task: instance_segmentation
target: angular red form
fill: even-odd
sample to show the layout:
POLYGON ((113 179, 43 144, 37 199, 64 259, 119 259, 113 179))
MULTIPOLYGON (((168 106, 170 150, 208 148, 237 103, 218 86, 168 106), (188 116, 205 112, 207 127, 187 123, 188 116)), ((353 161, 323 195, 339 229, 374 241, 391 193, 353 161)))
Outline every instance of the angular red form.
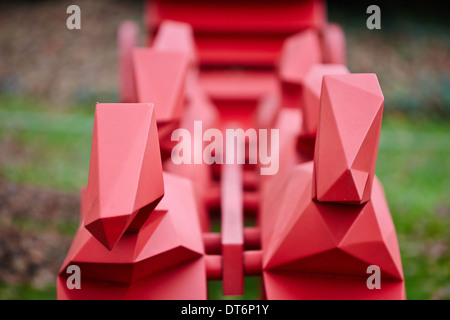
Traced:
MULTIPOLYGON (((335 149, 335 145, 344 146, 349 149, 345 155, 352 154, 368 135, 376 144, 363 145, 363 152, 372 156, 378 145, 379 128, 383 99, 376 77, 364 74, 348 75, 327 75, 324 79, 315 161, 296 166, 290 170, 281 172, 267 183, 263 192, 261 213, 262 229, 263 275, 268 299, 405 299, 405 293, 401 260, 395 229, 381 184, 373 175, 370 179, 366 176, 367 201, 361 204, 321 202, 314 199, 315 191, 316 173, 332 175, 328 172, 339 167, 341 159, 335 149), (381 290, 370 290, 366 283, 369 276, 368 267, 374 265, 380 267, 381 290), (329 167, 324 166, 322 161, 328 157, 334 160, 327 163, 329 167), (333 126, 340 129, 332 132, 333 126), (362 123, 363 128, 357 126, 362 123)), ((335 191, 347 200, 357 186, 351 180, 338 180, 335 191)), ((370 161, 369 171, 375 164, 370 161)))
POLYGON ((166 123, 172 121, 177 121, 181 118, 184 102, 184 93, 186 74, 189 63, 189 59, 186 54, 178 52, 162 52, 154 49, 146 48, 135 48, 133 52, 133 61, 136 89, 137 102, 152 103, 155 105, 156 119, 158 123, 166 123))
POLYGON ((314 171, 313 190, 314 196, 318 201, 327 202, 360 204, 370 200, 372 182, 374 175, 384 102, 384 98, 375 74, 349 74, 345 75, 327 75, 323 77, 320 114, 314 160, 314 171))
POLYGON ((361 205, 346 205, 315 202, 311 198, 313 163, 309 162, 282 173, 269 182, 263 200, 261 216, 262 222, 263 273, 267 298, 272 299, 405 299, 402 267, 395 229, 381 185, 375 178, 370 201, 361 205), (369 290, 366 285, 366 281, 369 276, 366 269, 371 265, 377 265, 381 271, 381 285, 383 290, 369 290))
POLYGON ((304 120, 302 130, 305 135, 316 136, 317 128, 319 117, 320 101, 322 86, 322 80, 324 75, 335 74, 348 74, 349 72, 346 66, 337 64, 315 64, 309 71, 305 77, 303 83, 303 114, 304 120))
POLYGON ((81 290, 67 290, 66 279, 60 275, 57 279, 57 296, 59 300, 204 300, 207 298, 206 268, 204 258, 200 258, 195 260, 186 262, 175 267, 160 271, 130 285, 126 285, 107 282, 92 281, 81 278, 81 290))
POLYGON ((204 255, 204 251, 200 227, 191 183, 186 179, 169 174, 164 174, 164 181, 166 193, 163 199, 138 233, 127 232, 112 250, 108 250, 99 243, 81 224, 70 250, 60 271, 59 280, 62 284, 58 289, 59 298, 72 296, 64 283, 66 277, 66 270, 69 265, 76 265, 80 267, 82 281, 82 288, 76 296, 83 299, 90 298, 106 298, 101 295, 108 288, 112 291, 106 297, 124 293, 128 291, 132 294, 131 298, 142 298, 149 294, 141 295, 133 292, 137 290, 143 291, 143 285, 147 291, 155 291, 153 285, 165 278, 171 289, 160 289, 161 293, 153 293, 154 298, 164 296, 164 292, 172 291, 173 297, 181 296, 185 299, 196 298, 194 294, 183 283, 191 283, 189 277, 179 277, 178 274, 183 274, 185 269, 195 269, 190 272, 194 279, 204 286, 199 293, 201 298, 206 298, 206 273, 203 263, 193 263, 204 255), (177 284, 167 280, 166 273, 177 279, 177 284))
POLYGON ((155 49, 159 51, 172 52, 178 52, 185 53, 188 57, 189 61, 191 65, 195 65, 197 62, 197 54, 193 34, 192 27, 188 24, 180 22, 170 21, 166 20, 160 25, 157 33, 154 39, 152 46, 155 49))
POLYGON ((325 26, 322 31, 323 38, 323 42, 324 62, 331 64, 341 64, 346 65, 347 61, 346 56, 346 41, 344 32, 340 26, 336 24, 332 23, 325 26))
POLYGON ((395 230, 381 185, 376 179, 372 191, 372 200, 362 205, 345 205, 322 203, 311 200, 311 181, 312 167, 310 163, 295 168, 288 180, 289 187, 299 191, 299 200, 285 204, 283 217, 277 217, 272 226, 272 236, 264 257, 264 267, 269 270, 353 276, 365 277, 368 265, 376 265, 380 267, 383 278, 394 280, 403 280, 400 256, 397 242, 392 242, 396 237, 395 230), (292 182, 294 178, 302 182, 292 182))
POLYGON ((153 104, 97 104, 96 109, 88 184, 85 192, 86 203, 84 208, 85 214, 85 226, 106 248, 112 249, 128 228, 131 231, 138 231, 148 216, 158 203, 164 193, 164 189, 158 137, 153 104))
POLYGON ((285 1, 280 2, 260 1, 256 4, 254 0, 233 1, 231 5, 229 1, 217 1, 153 0, 147 2, 145 15, 147 28, 150 36, 157 29, 163 21, 168 19, 188 23, 193 27, 201 65, 216 66, 256 66, 273 67, 279 54, 283 41, 287 36, 309 28, 321 29, 326 23, 326 10, 324 1, 320 0, 285 1))
POLYGON ((283 98, 283 106, 290 107, 300 107, 303 81, 312 66, 322 62, 322 56, 319 38, 317 32, 314 30, 308 30, 287 38, 284 43, 280 57, 278 68, 278 72, 281 83, 283 98))
POLYGON ((313 65, 322 61, 321 49, 318 35, 316 31, 311 29, 289 37, 285 41, 280 57, 279 70, 279 75, 281 80, 290 83, 301 84, 308 71, 313 65))

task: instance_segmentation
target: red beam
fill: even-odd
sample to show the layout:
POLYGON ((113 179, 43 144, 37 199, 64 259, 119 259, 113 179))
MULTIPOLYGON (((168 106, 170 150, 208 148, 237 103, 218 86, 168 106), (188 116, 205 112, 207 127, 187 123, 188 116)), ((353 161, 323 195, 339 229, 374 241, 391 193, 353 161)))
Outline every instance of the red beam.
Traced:
POLYGON ((223 283, 223 295, 243 295, 244 275, 243 257, 244 241, 243 216, 243 191, 242 187, 243 183, 242 170, 242 166, 238 165, 223 165, 222 170, 221 195, 221 203, 222 253, 223 283))

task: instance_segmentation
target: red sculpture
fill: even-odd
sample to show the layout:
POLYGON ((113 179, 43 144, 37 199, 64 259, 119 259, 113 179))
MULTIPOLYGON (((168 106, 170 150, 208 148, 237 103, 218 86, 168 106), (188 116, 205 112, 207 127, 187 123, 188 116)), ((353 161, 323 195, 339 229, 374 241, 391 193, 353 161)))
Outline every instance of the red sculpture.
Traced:
MULTIPOLYGON (((395 229, 381 184, 374 175, 384 100, 375 74, 350 74, 346 66, 345 36, 340 26, 326 23, 324 1, 314 0, 255 3, 247 0, 235 2, 196 0, 188 2, 179 0, 156 0, 148 2, 145 11, 149 47, 137 48, 138 29, 135 23, 126 22, 119 27, 120 103, 97 104, 88 182, 81 192, 81 223, 57 279, 58 299, 207 299, 207 280, 222 280, 223 295, 243 295, 245 276, 262 277, 262 299, 405 299, 403 273, 395 229), (203 137, 208 129, 224 134, 226 129, 279 130, 279 141, 266 140, 270 151, 277 147, 279 171, 274 175, 260 176, 264 162, 250 163, 250 137, 245 144, 246 164, 178 164, 173 161, 171 153, 175 144, 173 132, 182 127, 195 137, 203 137), (70 266, 80 267, 81 284, 77 287, 71 286, 70 266), (244 227, 244 219, 253 219, 256 225, 244 227), (213 221, 220 222, 220 232, 213 232, 213 221)), ((194 141, 200 151, 215 141, 194 141)))
POLYGON ((303 83, 304 79, 312 66, 322 62, 322 53, 318 34, 316 30, 307 30, 286 39, 280 55, 279 70, 279 75, 281 83, 283 96, 283 106, 287 107, 300 108, 301 104, 303 83))
POLYGON ((266 187, 262 205, 263 263, 266 292, 269 299, 333 299, 386 298, 401 299, 405 297, 400 255, 395 230, 381 185, 374 177, 375 165, 384 99, 374 74, 349 74, 345 75, 325 75, 323 81, 319 124, 314 161, 299 165, 273 178, 266 187), (373 264, 380 268, 383 282, 390 284, 377 291, 366 290, 367 268, 373 264))
POLYGON ((97 104, 96 110, 88 185, 86 189, 86 213, 84 221, 84 225, 98 241, 111 250, 126 231, 137 232, 164 195, 163 179, 155 112, 153 105, 147 104, 97 104))

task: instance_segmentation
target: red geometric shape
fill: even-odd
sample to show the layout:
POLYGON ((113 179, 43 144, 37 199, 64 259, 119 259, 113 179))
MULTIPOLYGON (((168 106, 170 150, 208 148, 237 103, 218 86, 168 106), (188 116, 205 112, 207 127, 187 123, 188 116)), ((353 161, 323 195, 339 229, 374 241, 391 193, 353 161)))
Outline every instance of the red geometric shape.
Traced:
POLYGON ((194 0, 187 2, 180 0, 157 0, 148 2, 145 11, 147 27, 153 30, 166 20, 173 20, 187 23, 192 26, 195 31, 208 32, 232 32, 236 33, 243 32, 255 33, 260 32, 274 32, 289 33, 308 28, 319 28, 325 23, 326 15, 324 1, 313 0, 293 1, 286 1, 281 3, 261 2, 255 5, 254 1, 245 0, 231 3, 227 1, 220 1, 194 0))
MULTIPOLYGON (((90 284, 86 288, 82 286, 80 297, 99 298, 95 293, 102 291, 104 281, 116 291, 121 292, 120 287, 129 287, 131 291, 135 285, 139 287, 139 283, 145 283, 152 279, 150 283, 158 281, 152 276, 171 269, 176 277, 176 269, 197 260, 204 255, 204 251, 198 217, 191 183, 186 179, 169 174, 164 174, 165 196, 156 209, 145 222, 139 233, 126 232, 113 249, 109 250, 100 244, 81 224, 58 277, 62 279, 66 277, 66 268, 72 264, 80 267, 82 280, 90 284)), ((206 278, 206 271, 202 274, 197 274, 196 279, 206 278)), ((184 291, 184 299, 189 298, 190 292, 184 291)), ((200 263, 197 267, 204 271, 204 267, 200 263)), ((190 279, 179 279, 181 283, 190 279)), ((206 292, 206 285, 203 289, 204 296, 206 292)), ((146 290, 155 290, 151 286, 146 290)), ((179 290, 176 285, 173 291, 179 290)), ((61 288, 63 296, 65 290, 61 288)))
POLYGON ((206 268, 204 258, 198 258, 194 260, 185 262, 177 266, 160 271, 130 285, 126 285, 112 282, 104 282, 81 278, 81 290, 68 290, 66 283, 66 278, 62 276, 57 277, 57 296, 59 300, 203 300, 207 299, 207 290, 206 268))
POLYGON ((312 162, 301 165, 292 166, 287 170, 281 171, 264 185, 264 189, 261 192, 261 205, 260 216, 262 231, 261 244, 264 253, 263 258, 266 259, 271 253, 272 245, 277 230, 285 229, 289 222, 289 218, 296 210, 301 209, 301 205, 306 206, 308 202, 301 202, 307 195, 311 196, 311 189, 303 182, 309 179, 310 173, 307 167, 312 167, 312 162))
MULTIPOLYGON (((370 265, 380 266, 382 283, 400 282, 403 286, 396 286, 393 295, 397 300, 404 296, 402 267, 395 229, 380 182, 375 178, 370 201, 361 205, 346 205, 316 202, 311 200, 312 174, 312 163, 307 163, 275 177, 268 184, 262 206, 262 230, 263 266, 265 281, 267 275, 269 283, 265 283, 268 297, 277 298, 287 296, 291 299, 307 298, 311 299, 340 298, 340 292, 336 287, 334 296, 320 288, 327 288, 321 279, 325 276, 331 286, 342 277, 349 279, 349 284, 356 282, 355 292, 364 289, 370 291, 364 284, 369 275, 365 272, 370 265), (277 278, 276 274, 291 280, 281 280, 281 283, 272 283, 270 279, 277 278), (308 295, 306 290, 300 288, 306 281, 314 294, 308 295), (286 193, 282 197, 278 196, 280 191, 286 193)), ((348 288, 341 288, 342 292, 347 292, 348 288)), ((366 291, 365 296, 371 296, 366 291)), ((351 294, 354 299, 358 296, 351 294)))
POLYGON ((193 67, 197 62, 197 56, 194 38, 193 35, 192 27, 188 24, 180 22, 166 20, 162 22, 155 37, 153 43, 151 47, 159 51, 170 52, 179 52, 183 53, 187 55, 190 63, 193 67))
POLYGON ((222 261, 223 295, 242 295, 244 287, 244 258, 243 251, 244 247, 243 210, 242 170, 243 169, 240 165, 223 165, 221 188, 222 188, 221 211, 222 250, 222 261))
POLYGON ((152 102, 155 106, 155 110, 158 127, 158 133, 160 141, 161 153, 164 159, 169 156, 172 149, 176 143, 171 140, 171 135, 174 130, 179 127, 179 122, 182 117, 185 100, 185 85, 189 61, 187 54, 179 52, 166 52, 148 48, 135 48, 133 53, 134 78, 136 90, 136 97, 138 102, 152 102))
POLYGON ((318 201, 327 202, 360 204, 369 200, 373 181, 381 124, 384 100, 376 75, 372 74, 345 74, 341 75, 327 75, 323 77, 320 116, 317 133, 314 163, 313 195, 318 201))
POLYGON ((149 104, 97 104, 96 108, 88 185, 85 192, 86 203, 85 208, 85 226, 106 248, 112 249, 128 228, 137 231, 142 225, 144 221, 143 217, 148 216, 161 199, 164 193, 164 187, 158 137, 153 105, 149 104))
POLYGON ((234 1, 231 6, 228 1, 214 1, 196 0, 187 2, 182 0, 169 1, 157 0, 147 2, 145 14, 147 28, 150 32, 155 32, 164 20, 172 20, 188 23, 193 28, 201 66, 206 65, 226 66, 230 65, 247 66, 259 66, 274 67, 284 39, 288 36, 300 31, 310 28, 321 29, 326 21, 326 10, 324 0, 285 1, 277 3, 268 1, 258 2, 256 6, 254 1, 234 1))
POLYGON ((351 298, 388 298, 401 299, 405 298, 401 259, 395 229, 382 187, 373 172, 376 159, 373 155, 376 151, 380 131, 383 97, 375 75, 328 75, 324 77, 318 134, 314 162, 296 166, 290 170, 281 172, 270 180, 265 186, 261 211, 262 230, 263 272, 267 297, 275 299, 334 299, 342 297, 342 293, 351 298), (319 202, 315 198, 316 185, 326 180, 318 182, 317 175, 328 175, 328 179, 334 179, 331 171, 340 169, 347 156, 354 156, 353 167, 343 171, 324 196, 331 197, 341 196, 339 203, 319 202), (366 285, 368 266, 375 265, 380 268, 383 291, 373 292, 366 285), (363 202, 352 201, 358 197, 368 199, 363 202))
POLYGON ((324 75, 335 74, 348 74, 349 72, 346 66, 342 65, 324 64, 317 64, 311 67, 311 68, 305 77, 303 83, 303 108, 302 108, 304 120, 302 130, 305 135, 316 136, 317 128, 319 117, 320 101, 322 86, 322 80, 324 75))
POLYGON ((304 198, 299 201, 299 206, 295 207, 286 223, 276 230, 272 239, 278 239, 270 245, 271 248, 265 258, 265 267, 270 270, 289 271, 295 271, 309 273, 330 274, 354 276, 365 276, 367 267, 374 264, 379 265, 383 277, 395 280, 403 280, 398 244, 390 242, 391 237, 395 235, 395 229, 380 185, 377 181, 373 189, 371 200, 365 204, 357 206, 351 205, 345 206, 311 201, 305 206, 310 196, 306 191, 301 194, 304 198), (310 229, 314 225, 314 232, 310 229))
POLYGON ((137 97, 137 102, 149 103, 153 103, 155 106, 156 119, 158 123, 165 123, 181 119, 184 102, 184 86, 189 59, 187 55, 179 52, 164 52, 148 48, 135 48, 133 52, 133 60, 137 97))
POLYGON ((281 83, 283 102, 284 107, 300 108, 301 104, 302 88, 304 79, 312 66, 322 62, 322 56, 319 38, 318 34, 316 30, 311 29, 289 37, 285 40, 280 57, 278 68, 278 72, 281 83))
POLYGON ((346 41, 344 32, 338 24, 332 23, 325 25, 322 31, 323 41, 324 62, 330 64, 339 64, 346 65, 347 60, 346 57, 346 41))

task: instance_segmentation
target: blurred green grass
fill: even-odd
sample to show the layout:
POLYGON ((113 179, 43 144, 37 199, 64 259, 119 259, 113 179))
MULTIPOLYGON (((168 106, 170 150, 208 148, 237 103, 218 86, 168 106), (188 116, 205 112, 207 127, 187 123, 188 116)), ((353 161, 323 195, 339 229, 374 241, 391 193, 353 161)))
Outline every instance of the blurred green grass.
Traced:
MULTIPOLYGON (((449 123, 439 119, 419 120, 391 117, 384 117, 378 157, 376 172, 384 187, 398 235, 403 264, 408 299, 450 299, 450 232, 450 130, 449 123)), ((0 157, 0 179, 13 183, 65 190, 71 192, 77 192, 87 181, 92 134, 94 106, 74 106, 69 113, 53 113, 44 103, 30 99, 0 95, 0 144, 3 150, 0 157)), ((56 298, 54 286, 38 289, 25 284, 11 286, 0 282, 0 299, 52 299, 56 298)), ((44 231, 50 228, 64 234, 73 235, 75 231, 75 225, 63 221, 49 226, 44 226, 32 221, 17 221, 18 227, 25 232, 31 229, 44 231)), ((258 278, 248 278, 245 284, 245 299, 255 299, 259 298, 258 285, 258 278)), ((220 281, 209 283, 210 299, 222 299, 220 281)))
POLYGON ((56 300, 56 285, 43 288, 35 288, 30 285, 26 284, 14 285, 8 285, 4 283, 0 282, 0 299, 5 300, 56 300))

